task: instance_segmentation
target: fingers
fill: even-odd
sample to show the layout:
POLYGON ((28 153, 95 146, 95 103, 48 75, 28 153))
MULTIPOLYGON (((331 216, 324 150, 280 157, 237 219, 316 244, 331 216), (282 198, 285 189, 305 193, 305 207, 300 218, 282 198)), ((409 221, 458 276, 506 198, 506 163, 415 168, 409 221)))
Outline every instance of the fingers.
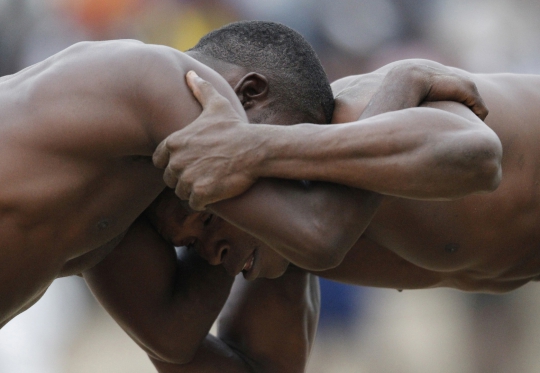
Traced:
POLYGON ((190 200, 191 193, 192 187, 192 183, 185 181, 182 177, 175 179, 175 185, 171 188, 175 188, 175 193, 180 199, 185 200, 190 200))
POLYGON ((213 100, 219 100, 224 99, 210 83, 204 80, 197 75, 196 72, 191 70, 186 75, 186 81, 193 94, 202 106, 203 108, 207 106, 213 100))
POLYGON ((190 196, 189 200, 189 204, 192 209, 196 211, 202 211, 206 209, 207 204, 200 194, 194 193, 193 192, 190 196))
POLYGON ((444 100, 460 102, 469 108, 476 115, 482 120, 486 118, 489 112, 473 80, 466 76, 459 74, 452 73, 446 74, 436 75, 426 99, 430 101, 446 101, 444 100))
POLYGON ((175 188, 178 181, 178 177, 177 173, 172 170, 170 163, 170 149, 167 145, 167 138, 161 142, 156 149, 152 157, 153 165, 158 168, 165 169, 163 176, 163 179, 166 185, 170 188, 175 188))
POLYGON ((167 138, 166 138, 158 145, 152 157, 152 160, 155 167, 163 169, 164 168, 168 165, 170 156, 170 152, 168 148, 167 147, 167 138))
POLYGON ((473 112, 483 121, 487 116, 489 112, 483 100, 478 91, 477 87, 475 83, 471 81, 472 88, 471 89, 473 93, 472 96, 472 101, 473 101, 471 105, 468 105, 473 112))
POLYGON ((479 102, 477 101, 471 108, 472 112, 473 111, 483 122, 489 113, 489 111, 485 105, 482 99, 480 97, 479 102))
POLYGON ((170 166, 166 166, 163 176, 163 180, 167 186, 168 187, 174 190, 177 185, 178 181, 178 177, 175 172, 174 172, 170 166))
POLYGON ((481 96, 480 95, 476 85, 472 80, 467 77, 458 76, 458 81, 459 79, 463 80, 465 89, 464 96, 465 94, 465 100, 462 102, 467 106, 482 120, 486 118, 488 114, 488 110, 481 96))

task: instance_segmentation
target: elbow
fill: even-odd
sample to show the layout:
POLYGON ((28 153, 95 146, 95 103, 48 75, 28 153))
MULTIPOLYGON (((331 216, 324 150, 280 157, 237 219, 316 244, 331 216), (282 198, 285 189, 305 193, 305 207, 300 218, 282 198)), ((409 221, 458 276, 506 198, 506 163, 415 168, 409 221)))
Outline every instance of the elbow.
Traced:
POLYGON ((500 161, 492 160, 494 161, 484 162, 485 163, 478 168, 480 168, 477 179, 479 180, 479 192, 487 193, 495 191, 499 186, 502 179, 502 169, 500 161))
POLYGON ((343 260, 345 256, 355 242, 358 237, 353 237, 342 229, 339 229, 328 222, 314 221, 309 229, 309 233, 300 236, 304 238, 300 243, 297 252, 300 253, 302 263, 293 263, 298 266, 307 270, 314 271, 323 271, 337 267, 343 260))
POLYGON ((471 159, 470 166, 472 168, 471 172, 473 176, 475 192, 480 193, 486 193, 491 192, 497 189, 502 179, 502 146, 498 137, 494 134, 491 136, 486 136, 476 141, 472 146, 471 155, 468 159, 471 159))

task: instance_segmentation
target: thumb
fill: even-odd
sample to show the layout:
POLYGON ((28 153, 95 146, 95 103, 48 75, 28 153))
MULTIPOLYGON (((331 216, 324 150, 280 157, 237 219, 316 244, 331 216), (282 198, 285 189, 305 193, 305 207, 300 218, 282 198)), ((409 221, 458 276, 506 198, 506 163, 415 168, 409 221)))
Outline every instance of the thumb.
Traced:
POLYGON ((170 155, 169 150, 167 147, 166 140, 168 139, 164 139, 158 146, 153 154, 152 158, 154 166, 161 169, 165 168, 168 164, 170 155))
POLYGON ((191 70, 186 75, 186 81, 193 94, 198 101, 202 105, 203 109, 210 103, 214 100, 219 100, 223 98, 212 85, 198 76, 195 71, 191 70))

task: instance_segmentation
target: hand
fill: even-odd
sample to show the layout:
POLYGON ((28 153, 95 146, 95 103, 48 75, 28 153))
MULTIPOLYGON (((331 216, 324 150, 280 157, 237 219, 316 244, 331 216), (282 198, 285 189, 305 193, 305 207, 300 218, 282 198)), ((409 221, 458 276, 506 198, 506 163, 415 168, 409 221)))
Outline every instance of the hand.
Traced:
POLYGON ((424 65, 417 65, 413 67, 414 73, 419 74, 417 78, 417 83, 423 85, 427 92, 422 101, 453 101, 462 103, 477 115, 481 120, 485 120, 489 112, 482 98, 479 93, 476 85, 473 80, 463 73, 456 69, 451 70, 445 66, 436 67, 424 65))
POLYGON ((256 178, 253 172, 255 161, 259 152, 258 148, 260 142, 252 128, 240 114, 234 110, 230 102, 217 92, 211 84, 198 77, 195 72, 191 71, 186 76, 187 83, 203 109, 201 115, 189 125, 167 137, 157 148, 153 156, 154 166, 165 169, 163 178, 167 186, 174 189, 179 198, 188 200, 191 208, 198 211, 204 210, 207 204, 234 197, 244 192, 255 182, 256 178))
POLYGON ((473 81, 466 73, 456 69, 450 68, 432 61, 422 61, 401 61, 385 67, 373 73, 362 75, 357 77, 336 95, 333 123, 341 123, 365 119, 382 113, 416 107, 426 101, 450 101, 459 102, 467 106, 482 120, 486 118, 488 111, 473 81))
POLYGON ((383 81, 379 90, 373 97, 371 101, 380 100, 380 95, 385 95, 388 99, 402 99, 401 108, 415 107, 426 101, 450 101, 459 102, 470 108, 480 119, 484 120, 488 114, 488 110, 478 91, 475 83, 464 73, 457 69, 453 69, 431 61, 426 61, 426 64, 415 62, 404 62, 390 70, 383 81))

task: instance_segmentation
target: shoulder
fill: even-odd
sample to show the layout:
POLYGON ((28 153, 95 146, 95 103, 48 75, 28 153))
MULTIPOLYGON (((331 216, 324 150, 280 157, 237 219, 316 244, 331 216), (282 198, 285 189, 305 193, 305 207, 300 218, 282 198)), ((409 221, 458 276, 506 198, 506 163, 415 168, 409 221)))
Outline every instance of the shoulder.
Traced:
POLYGON ((359 117, 375 92, 377 91, 386 74, 376 72, 365 74, 348 76, 338 80, 331 84, 335 99, 335 108, 332 123, 344 123, 358 120, 359 117))

